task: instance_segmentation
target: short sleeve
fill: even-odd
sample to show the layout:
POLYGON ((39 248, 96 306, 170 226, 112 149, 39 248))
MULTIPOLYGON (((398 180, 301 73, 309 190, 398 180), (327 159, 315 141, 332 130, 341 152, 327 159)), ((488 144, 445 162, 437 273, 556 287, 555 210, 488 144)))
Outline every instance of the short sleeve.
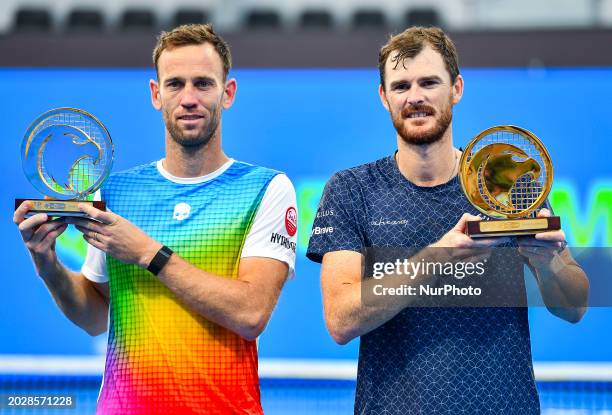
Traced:
POLYGON ((282 173, 273 178, 269 184, 263 197, 243 246, 241 258, 250 257, 264 257, 276 259, 287 264, 289 268, 289 276, 294 275, 297 237, 297 207, 295 190, 289 178, 282 173))
POLYGON ((81 269, 82 274, 88 279, 97 283, 104 283, 108 282, 108 277, 106 274, 106 254, 102 251, 88 244, 86 259, 81 269))
MULTIPOLYGON (((87 245, 87 253, 85 261, 81 269, 81 273, 88 279, 97 283, 104 283, 108 282, 108 277, 106 271, 106 254, 102 251, 88 244, 87 245)), ((98 190, 94 196, 94 200, 101 201, 100 191, 98 190)))
POLYGON ((326 184, 313 225, 306 256, 314 262, 321 262, 324 255, 329 252, 344 250, 361 251, 364 245, 362 234, 359 229, 355 208, 356 204, 354 199, 358 190, 339 175, 335 174, 326 184))

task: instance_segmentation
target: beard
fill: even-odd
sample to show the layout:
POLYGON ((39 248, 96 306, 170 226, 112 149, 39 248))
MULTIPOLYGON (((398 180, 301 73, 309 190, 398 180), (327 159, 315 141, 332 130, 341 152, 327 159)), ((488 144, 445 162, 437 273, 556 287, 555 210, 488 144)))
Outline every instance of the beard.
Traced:
POLYGON ((176 120, 172 115, 169 110, 164 110, 163 115, 165 124, 172 139, 178 144, 184 147, 197 148, 203 147, 207 145, 215 134, 219 124, 220 114, 219 105, 215 105, 210 112, 212 115, 208 122, 204 122, 203 126, 196 129, 189 129, 181 128, 176 120))
MULTIPOLYGON (((391 113, 393 125, 399 135, 406 143, 416 145, 428 145, 436 142, 440 140, 448 129, 452 121, 452 97, 446 106, 441 109, 439 117, 435 120, 435 124, 428 130, 416 132, 410 132, 408 127, 405 122, 405 118, 403 112, 395 113, 391 113)), ((410 106, 410 112, 426 112, 435 116, 435 108, 425 105, 410 106)))

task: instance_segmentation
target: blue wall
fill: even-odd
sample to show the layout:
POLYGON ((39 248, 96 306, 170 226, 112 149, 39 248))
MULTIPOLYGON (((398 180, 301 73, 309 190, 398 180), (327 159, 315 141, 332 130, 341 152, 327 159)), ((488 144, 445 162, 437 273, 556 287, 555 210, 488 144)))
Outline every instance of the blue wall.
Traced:
MULTIPOLYGON (((357 354, 357 341, 343 347, 335 345, 326 333, 322 317, 317 265, 304 259, 304 245, 323 184, 333 172, 390 154, 395 149, 395 133, 378 97, 376 70, 234 70, 238 83, 237 103, 223 115, 223 140, 226 153, 235 158, 284 170, 296 185, 299 200, 301 233, 296 277, 288 282, 269 326, 259 342, 261 357, 300 358, 354 358, 357 354)), ((36 116, 52 107, 76 106, 95 114, 108 128, 115 144, 115 171, 164 157, 162 117, 151 107, 147 81, 154 75, 153 70, 19 70, 0 70, 0 111, 2 115, 0 163, 4 180, 0 210, 0 239, 6 264, 0 295, 0 354, 90 354, 104 351, 104 338, 90 338, 61 315, 37 276, 12 220, 13 198, 38 196, 22 174, 19 148, 25 129, 36 116)), ((454 140, 459 147, 483 129, 496 124, 517 124, 534 132, 546 143, 555 165, 555 187, 552 196, 554 209, 560 210, 572 245, 612 246, 612 172, 610 160, 612 119, 608 98, 612 96, 612 69, 535 70, 517 69, 466 69, 463 73, 466 81, 465 94, 454 115, 454 140)), ((531 309, 532 344, 535 360, 612 360, 611 309, 591 309, 579 325, 571 325, 549 315, 545 309, 531 309)), ((63 236, 59 248, 66 264, 78 268, 83 245, 76 230, 63 236)))

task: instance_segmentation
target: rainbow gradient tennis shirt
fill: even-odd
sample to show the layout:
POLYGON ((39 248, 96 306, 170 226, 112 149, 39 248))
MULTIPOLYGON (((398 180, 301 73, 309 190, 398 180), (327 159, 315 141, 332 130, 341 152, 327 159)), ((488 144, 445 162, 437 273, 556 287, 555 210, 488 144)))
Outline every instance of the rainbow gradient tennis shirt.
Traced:
MULTIPOLYGON (((102 253, 110 286, 109 336, 103 383, 98 402, 98 414, 262 414, 258 376, 257 344, 207 320, 181 303, 169 289, 143 268, 123 263, 102 253)), ((205 271, 228 278, 236 278, 245 243, 271 182, 280 176, 289 182, 285 176, 276 171, 231 160, 211 178, 190 183, 179 183, 169 180, 160 161, 111 175, 102 189, 101 196, 113 212, 131 221, 153 238, 169 247, 190 263, 205 271)), ((274 244, 273 248, 281 254, 277 257, 293 267, 295 244, 274 244)), ((93 281, 103 282, 90 253, 82 272, 93 281)), ((286 237, 292 239, 293 226, 287 227, 284 215, 278 220, 289 233, 286 237)))

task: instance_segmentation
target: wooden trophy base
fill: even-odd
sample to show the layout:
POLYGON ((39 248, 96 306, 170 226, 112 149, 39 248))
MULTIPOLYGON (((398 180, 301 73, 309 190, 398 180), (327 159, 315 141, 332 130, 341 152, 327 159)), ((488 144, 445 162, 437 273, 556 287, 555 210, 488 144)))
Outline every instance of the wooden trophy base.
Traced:
POLYGON ((506 219, 497 220, 467 221, 466 234, 472 238, 492 237, 501 236, 511 236, 532 235, 543 232, 560 230, 560 217, 556 216, 550 216, 552 217, 532 218, 506 219))
POLYGON ((15 210, 25 201, 29 201, 33 203, 33 207, 29 210, 25 216, 27 218, 39 213, 45 213, 50 217, 77 217, 90 218, 87 214, 78 210, 78 205, 81 203, 88 204, 100 210, 105 211, 106 207, 105 203, 101 201, 85 201, 63 200, 31 199, 15 199, 15 210))

